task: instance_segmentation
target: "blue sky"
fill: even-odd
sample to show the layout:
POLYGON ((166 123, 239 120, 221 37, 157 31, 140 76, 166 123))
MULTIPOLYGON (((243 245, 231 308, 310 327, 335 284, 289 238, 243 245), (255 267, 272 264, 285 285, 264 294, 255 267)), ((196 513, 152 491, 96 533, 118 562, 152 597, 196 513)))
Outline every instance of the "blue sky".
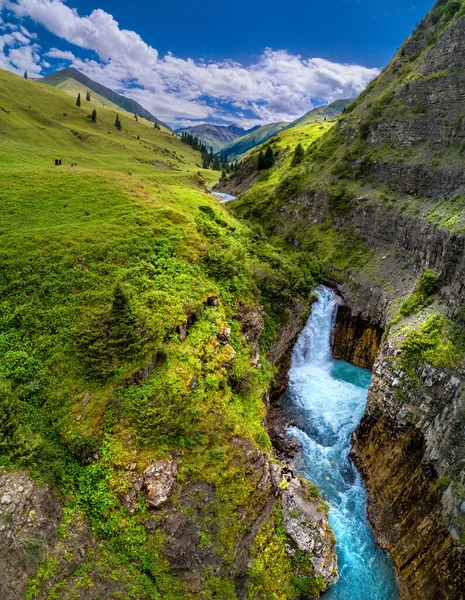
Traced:
POLYGON ((432 0, 313 0, 253 2, 242 0, 227 3, 211 0, 158 2, 89 0, 0 0, 0 67, 21 73, 27 68, 31 76, 39 76, 66 66, 75 66, 99 82, 136 99, 160 118, 176 126, 206 121, 221 123, 239 122, 247 127, 260 123, 292 119, 311 109, 316 104, 358 94, 389 60, 397 49, 433 4, 432 0))

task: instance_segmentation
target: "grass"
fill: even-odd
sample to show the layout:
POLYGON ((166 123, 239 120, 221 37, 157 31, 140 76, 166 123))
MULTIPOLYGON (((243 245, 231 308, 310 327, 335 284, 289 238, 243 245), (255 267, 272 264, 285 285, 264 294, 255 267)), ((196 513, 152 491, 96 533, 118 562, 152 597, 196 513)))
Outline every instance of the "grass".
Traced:
POLYGON ((28 468, 39 482, 45 481, 68 498, 60 534, 64 542, 76 518, 88 518, 98 541, 94 553, 64 580, 49 556, 30 583, 28 597, 38 597, 48 585, 57 596, 62 588, 78 597, 80 588, 91 584, 96 572, 119 582, 129 597, 175 600, 189 596, 191 585, 207 598, 221 592, 235 597, 227 577, 238 541, 253 521, 262 501, 254 478, 244 478, 244 458, 233 442, 242 436, 266 451, 271 445, 263 424, 265 409, 262 399, 274 372, 262 354, 260 368, 253 366, 251 349, 243 335, 237 315, 239 307, 266 305, 266 338, 268 342, 287 313, 283 308, 291 298, 307 301, 320 275, 319 263, 298 250, 282 254, 233 217, 204 190, 218 174, 200 168, 200 155, 167 131, 120 111, 122 132, 114 127, 116 112, 98 107, 97 123, 91 123, 84 95, 81 108, 65 92, 0 71, 0 238, 0 399, 6 418, 0 421, 0 464, 13 468, 28 468), (163 553, 164 529, 151 536, 143 524, 153 516, 141 501, 135 514, 129 514, 120 499, 130 488, 132 474, 125 467, 135 461, 138 474, 154 459, 168 457, 174 450, 181 456, 177 483, 182 487, 198 480, 209 483, 215 494, 201 531, 203 543, 221 556, 223 572, 205 578, 195 574, 188 583, 173 575, 163 553), (141 370, 154 363, 153 371, 138 386, 130 383, 141 370), (218 334, 229 325, 231 332, 228 344, 219 343, 218 334), (179 327, 189 322, 187 338, 180 340, 179 327), (54 167, 54 158, 64 158, 62 167, 54 167), (218 298, 216 308, 207 299, 218 298))

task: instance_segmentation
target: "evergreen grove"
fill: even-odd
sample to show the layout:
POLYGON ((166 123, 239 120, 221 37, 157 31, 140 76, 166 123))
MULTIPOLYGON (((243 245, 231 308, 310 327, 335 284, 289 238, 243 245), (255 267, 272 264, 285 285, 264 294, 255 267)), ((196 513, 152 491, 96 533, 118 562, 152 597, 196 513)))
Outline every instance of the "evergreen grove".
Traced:
POLYGON ((203 163, 202 167, 206 169, 211 169, 215 171, 223 171, 225 175, 240 170, 240 164, 237 160, 233 163, 229 163, 227 155, 218 156, 213 153, 213 148, 208 149, 205 143, 197 137, 184 131, 181 135, 181 140, 186 144, 190 146, 195 150, 201 153, 203 163))

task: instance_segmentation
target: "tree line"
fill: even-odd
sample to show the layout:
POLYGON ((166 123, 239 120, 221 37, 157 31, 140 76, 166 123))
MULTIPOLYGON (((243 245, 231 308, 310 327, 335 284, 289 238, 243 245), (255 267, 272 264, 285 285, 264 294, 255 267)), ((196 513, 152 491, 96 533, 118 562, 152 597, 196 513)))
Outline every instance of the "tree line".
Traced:
POLYGON ((212 146, 209 150, 205 143, 197 137, 185 131, 181 135, 181 141, 190 146, 195 150, 201 153, 202 159, 202 167, 205 169, 211 169, 217 171, 222 171, 224 176, 230 173, 237 172, 240 168, 240 163, 237 161, 229 163, 227 154, 221 156, 215 155, 212 146))

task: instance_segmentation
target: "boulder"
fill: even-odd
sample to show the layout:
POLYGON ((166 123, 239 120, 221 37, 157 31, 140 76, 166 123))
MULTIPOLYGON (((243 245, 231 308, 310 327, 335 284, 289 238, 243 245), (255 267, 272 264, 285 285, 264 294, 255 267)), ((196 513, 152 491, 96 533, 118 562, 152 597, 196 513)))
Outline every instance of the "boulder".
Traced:
POLYGON ((151 463, 146 469, 143 474, 143 487, 145 490, 148 503, 152 508, 159 508, 168 502, 169 498, 174 487, 177 473, 177 466, 173 460, 159 460, 151 463))

